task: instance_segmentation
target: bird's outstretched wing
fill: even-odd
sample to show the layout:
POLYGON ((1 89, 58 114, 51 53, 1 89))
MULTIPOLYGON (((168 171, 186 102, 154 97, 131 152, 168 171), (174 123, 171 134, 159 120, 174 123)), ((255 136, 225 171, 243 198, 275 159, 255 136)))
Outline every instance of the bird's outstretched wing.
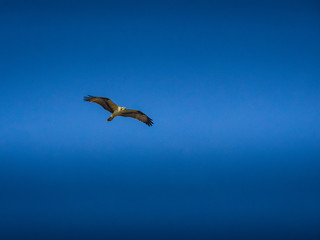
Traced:
POLYGON ((93 102, 98 104, 102 106, 103 108, 112 113, 116 110, 118 109, 118 105, 117 105, 114 103, 108 98, 100 97, 96 97, 89 95, 87 96, 89 97, 84 97, 84 100, 89 102, 93 102))
POLYGON ((147 116, 147 115, 142 112, 138 110, 126 109, 120 115, 120 116, 127 117, 131 117, 136 119, 148 125, 149 127, 152 126, 153 122, 153 120, 147 116))

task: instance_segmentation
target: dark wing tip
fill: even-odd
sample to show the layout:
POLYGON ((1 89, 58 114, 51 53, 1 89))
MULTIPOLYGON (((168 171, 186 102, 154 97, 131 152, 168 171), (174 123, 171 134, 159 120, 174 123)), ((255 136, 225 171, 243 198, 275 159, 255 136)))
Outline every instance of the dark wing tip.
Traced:
MULTIPOLYGON (((97 96, 87 95, 89 96, 84 96, 84 98, 82 98, 86 101, 89 101, 93 98, 98 98, 96 97, 97 96)), ((97 97, 100 98, 106 100, 111 100, 108 98, 101 97, 97 97)))
POLYGON ((147 118, 146 124, 150 127, 154 124, 152 119, 148 117, 147 118))
POLYGON ((146 124, 150 127, 151 126, 154 124, 152 119, 147 116, 147 115, 142 112, 138 110, 137 112, 142 115, 146 116, 147 117, 147 121, 144 123, 146 124))
POLYGON ((93 97, 94 99, 94 96, 88 95, 89 96, 84 96, 83 100, 86 101, 90 101, 93 97))

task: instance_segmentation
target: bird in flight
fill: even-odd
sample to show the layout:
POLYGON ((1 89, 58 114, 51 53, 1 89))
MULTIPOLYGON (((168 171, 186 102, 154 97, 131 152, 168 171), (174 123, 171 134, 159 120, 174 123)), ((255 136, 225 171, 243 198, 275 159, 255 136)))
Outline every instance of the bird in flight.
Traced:
POLYGON ((111 121, 117 116, 130 117, 131 117, 136 119, 148 125, 149 127, 153 125, 153 120, 147 116, 147 115, 142 112, 138 110, 134 110, 125 108, 126 107, 121 107, 112 102, 109 98, 99 97, 89 95, 83 99, 86 101, 96 103, 100 105, 106 110, 112 113, 112 115, 106 120, 111 121))

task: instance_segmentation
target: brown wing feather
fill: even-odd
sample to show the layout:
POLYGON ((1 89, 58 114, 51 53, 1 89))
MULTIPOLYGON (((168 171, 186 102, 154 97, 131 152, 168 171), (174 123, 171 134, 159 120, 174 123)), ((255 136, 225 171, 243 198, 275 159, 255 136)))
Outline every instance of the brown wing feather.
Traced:
POLYGON ((127 117, 131 117, 136 119, 148 125, 149 127, 153 125, 153 120, 147 116, 147 115, 142 112, 138 110, 126 109, 125 111, 120 114, 120 116, 127 117))
POLYGON ((106 110, 112 113, 116 110, 118 106, 114 103, 108 98, 101 97, 97 97, 89 95, 86 97, 84 97, 84 100, 89 102, 93 102, 98 104, 100 105, 106 110))

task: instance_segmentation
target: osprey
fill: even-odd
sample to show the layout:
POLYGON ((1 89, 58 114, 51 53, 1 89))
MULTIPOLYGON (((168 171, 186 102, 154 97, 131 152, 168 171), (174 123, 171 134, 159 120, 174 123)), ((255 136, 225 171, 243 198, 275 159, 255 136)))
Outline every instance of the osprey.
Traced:
POLYGON ((100 105, 106 110, 112 113, 112 115, 106 120, 111 121, 117 116, 130 117, 131 117, 136 119, 146 124, 150 127, 153 123, 153 120, 146 115, 142 112, 138 110, 126 109, 125 107, 121 107, 112 102, 109 98, 100 97, 96 97, 89 95, 87 96, 89 97, 84 97, 84 101, 92 102, 96 103, 100 105))

